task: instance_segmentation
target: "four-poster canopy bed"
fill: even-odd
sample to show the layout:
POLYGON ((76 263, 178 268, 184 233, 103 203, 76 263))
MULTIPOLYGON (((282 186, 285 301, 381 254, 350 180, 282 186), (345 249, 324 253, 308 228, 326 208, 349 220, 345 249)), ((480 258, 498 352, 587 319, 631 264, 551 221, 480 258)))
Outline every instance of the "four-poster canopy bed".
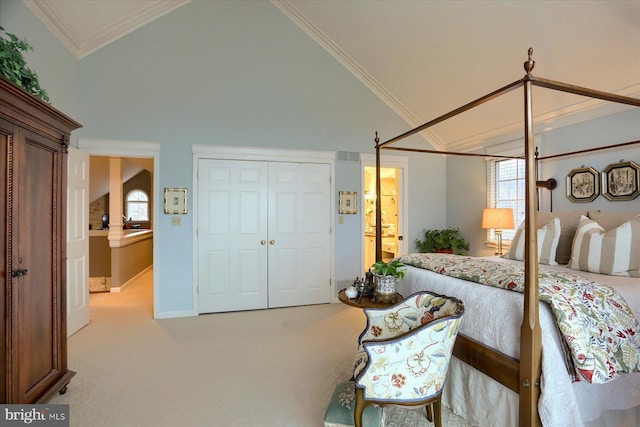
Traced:
MULTIPOLYGON (((469 337, 461 331, 454 352, 455 357, 492 378, 518 395, 519 407, 517 414, 521 426, 541 425, 538 403, 541 394, 542 354, 543 335, 539 320, 540 316, 538 284, 539 271, 537 231, 540 226, 537 222, 537 187, 551 189, 556 185, 555 180, 537 181, 537 168, 538 154, 534 145, 534 128, 532 112, 532 87, 535 86, 606 101, 640 107, 640 99, 631 98, 589 89, 533 76, 532 72, 535 63, 532 59, 533 50, 529 48, 528 59, 524 64, 526 75, 520 79, 381 144, 376 133, 376 164, 377 172, 376 192, 380 195, 380 176, 381 150, 386 150, 499 158, 514 158, 509 156, 500 156, 398 147, 391 145, 406 138, 518 88, 524 88, 524 144, 525 178, 524 265, 524 286, 522 304, 522 322, 520 329, 519 358, 513 357, 469 337)), ((382 260, 382 217, 381 198, 376 199, 376 260, 382 260)), ((640 140, 627 143, 587 150, 583 152, 607 149, 640 143, 640 140)), ((463 299, 469 313, 474 309, 463 299)), ((571 152, 564 155, 574 155, 582 152, 571 152)))

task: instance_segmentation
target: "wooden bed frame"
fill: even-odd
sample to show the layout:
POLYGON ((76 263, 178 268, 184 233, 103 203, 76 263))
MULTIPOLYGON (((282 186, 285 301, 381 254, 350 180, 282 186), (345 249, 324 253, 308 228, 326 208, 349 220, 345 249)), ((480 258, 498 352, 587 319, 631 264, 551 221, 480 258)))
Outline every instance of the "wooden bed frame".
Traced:
MULTIPOLYGON (((536 77, 531 74, 535 64, 532 58, 533 50, 531 47, 528 51, 528 60, 523 64, 526 74, 523 78, 460 107, 381 144, 376 132, 376 195, 381 193, 380 169, 382 149, 427 153, 500 158, 523 158, 517 157, 501 156, 396 147, 390 145, 520 87, 524 89, 525 197, 525 281, 523 322, 521 326, 520 360, 508 356, 459 333, 453 352, 455 357, 487 375, 519 394, 519 426, 540 426, 541 422, 537 409, 537 404, 540 393, 541 360, 542 352, 539 316, 538 274, 536 219, 537 214, 536 181, 536 162, 544 158, 538 158, 534 144, 534 138, 531 95, 533 85, 549 89, 617 103, 640 107, 640 99, 621 96, 536 77)), ((382 214, 381 197, 376 199, 376 260, 382 260, 382 214)), ((553 156, 571 155, 640 143, 640 140, 626 143, 607 146, 553 156)), ((551 185, 544 180, 539 186, 546 187, 551 185)))

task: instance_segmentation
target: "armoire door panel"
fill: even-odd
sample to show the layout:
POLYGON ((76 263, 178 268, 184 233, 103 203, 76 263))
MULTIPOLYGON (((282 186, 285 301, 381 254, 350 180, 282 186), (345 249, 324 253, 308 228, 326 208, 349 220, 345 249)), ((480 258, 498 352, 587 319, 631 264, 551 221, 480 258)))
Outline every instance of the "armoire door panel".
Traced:
POLYGON ((61 178, 61 154, 59 145, 38 135, 25 131, 26 137, 24 143, 16 147, 16 160, 18 164, 14 177, 17 215, 14 219, 14 242, 13 271, 26 270, 18 279, 19 292, 17 321, 20 325, 18 339, 14 354, 20 364, 20 373, 18 385, 18 394, 23 401, 33 401, 43 389, 49 386, 48 382, 56 379, 54 374, 60 369, 58 355, 57 338, 61 328, 59 312, 62 299, 60 293, 61 264, 57 254, 61 244, 59 215, 62 199, 60 184, 61 178))
MULTIPOLYGON (((7 299, 11 297, 13 282, 9 274, 10 267, 8 266, 7 239, 10 235, 6 235, 10 230, 7 216, 8 204, 7 183, 9 152, 13 138, 13 134, 17 131, 16 127, 5 121, 0 118, 0 189, 4 189, 3 197, 0 197, 0 223, 5 224, 6 232, 0 233, 0 255, 2 255, 2 262, 0 265, 0 275, 4 280, 6 285, 0 288, 0 319, 4 319, 6 329, 7 325, 7 313, 6 309, 9 305, 7 299)), ((0 402, 7 402, 7 394, 4 384, 10 384, 7 377, 11 377, 7 350, 9 331, 5 330, 4 339, 0 340, 0 386, 0 402)))

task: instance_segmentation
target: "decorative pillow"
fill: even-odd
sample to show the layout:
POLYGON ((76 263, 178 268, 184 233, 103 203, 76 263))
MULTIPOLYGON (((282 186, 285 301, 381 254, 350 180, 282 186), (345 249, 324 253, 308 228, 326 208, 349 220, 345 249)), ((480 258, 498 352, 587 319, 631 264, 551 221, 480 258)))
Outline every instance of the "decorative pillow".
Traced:
POLYGON ((555 218, 559 218, 560 220, 561 231, 555 259, 558 264, 564 265, 568 264, 571 254, 571 248, 574 236, 580 221, 581 216, 587 216, 587 210, 576 210, 572 211, 545 212, 543 211, 537 212, 537 227, 540 228, 547 224, 555 218))
MULTIPOLYGON (((542 264, 557 265, 556 258, 556 253, 561 232, 560 222, 559 218, 555 218, 543 227, 537 230, 538 254, 538 262, 542 264)), ((524 261, 525 255, 525 248, 524 221, 516 231, 515 235, 509 250, 504 256, 506 258, 524 261)))
POLYGON ((596 273, 611 275, 640 277, 640 214, 629 221, 624 223, 617 227, 607 231, 595 221, 583 216, 580 221, 578 229, 574 238, 569 268, 596 273))

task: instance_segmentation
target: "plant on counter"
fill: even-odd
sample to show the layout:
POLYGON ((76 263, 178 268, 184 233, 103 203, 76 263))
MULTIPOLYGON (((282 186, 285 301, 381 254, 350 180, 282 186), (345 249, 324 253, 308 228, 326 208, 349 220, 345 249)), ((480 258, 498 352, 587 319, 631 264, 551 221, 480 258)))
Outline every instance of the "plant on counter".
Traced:
POLYGON ((24 39, 20 39, 15 35, 7 32, 0 25, 0 73, 9 80, 44 101, 49 103, 49 98, 45 90, 40 87, 37 74, 29 68, 23 55, 23 52, 32 51, 32 46, 24 39))
POLYGON ((446 229, 424 229, 424 240, 416 239, 415 243, 419 252, 428 253, 441 252, 465 255, 470 247, 469 243, 466 240, 460 233, 459 229, 450 227, 446 229))

